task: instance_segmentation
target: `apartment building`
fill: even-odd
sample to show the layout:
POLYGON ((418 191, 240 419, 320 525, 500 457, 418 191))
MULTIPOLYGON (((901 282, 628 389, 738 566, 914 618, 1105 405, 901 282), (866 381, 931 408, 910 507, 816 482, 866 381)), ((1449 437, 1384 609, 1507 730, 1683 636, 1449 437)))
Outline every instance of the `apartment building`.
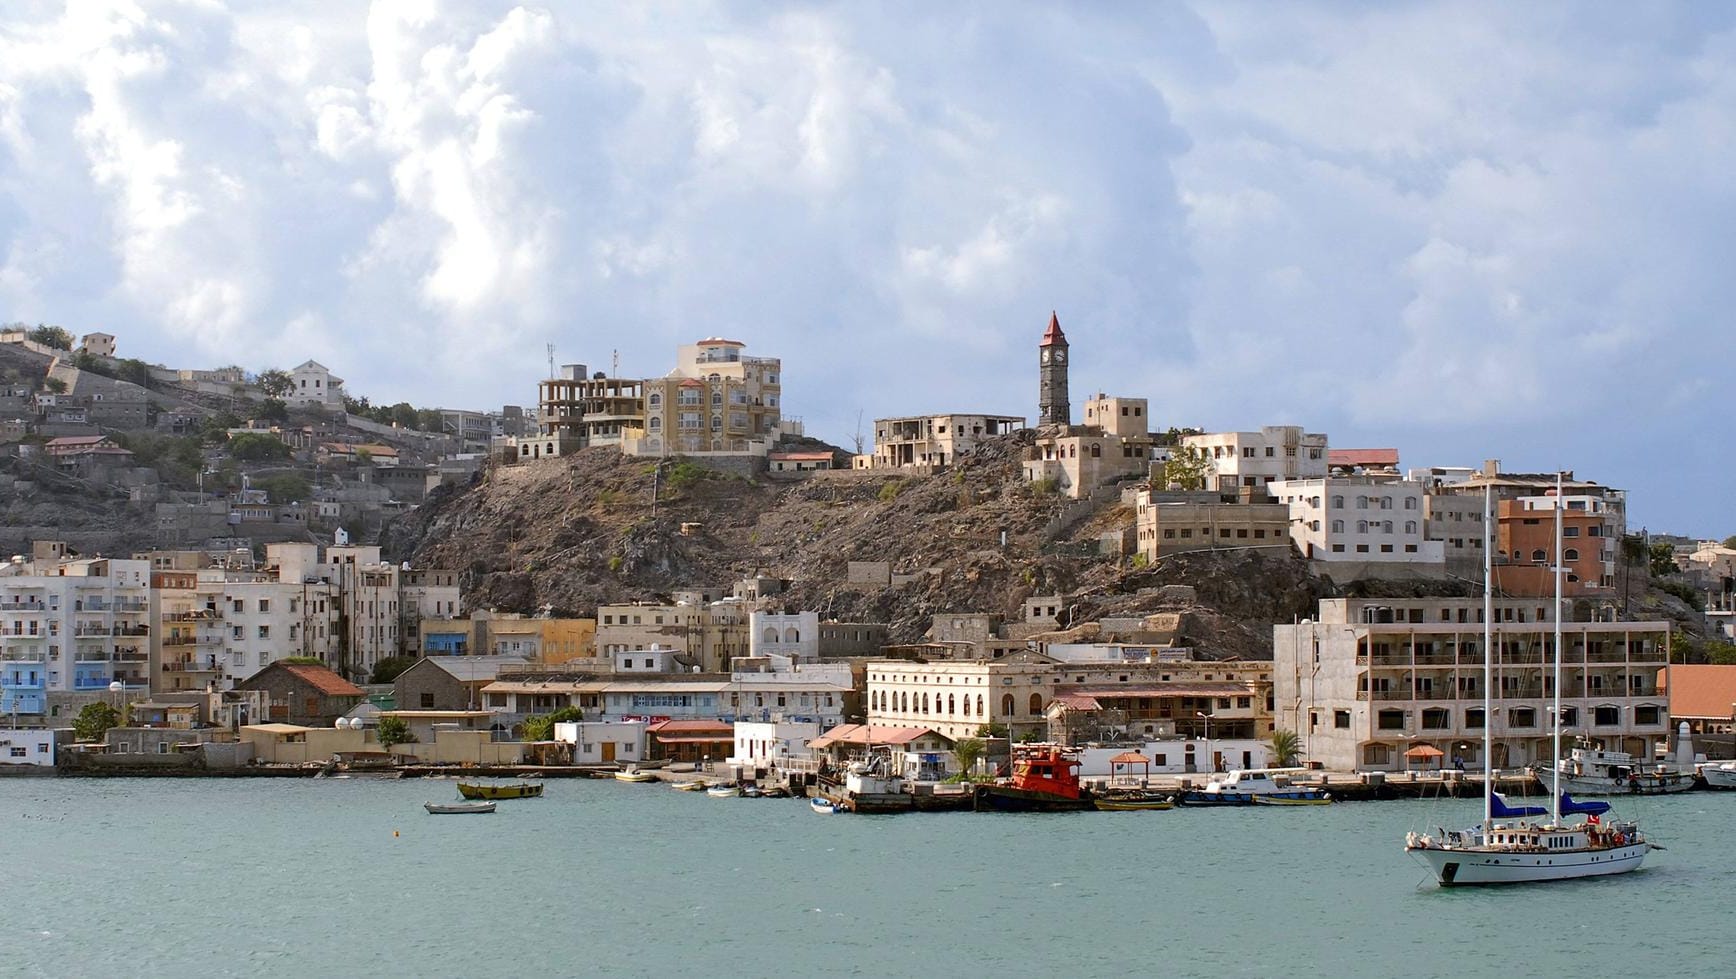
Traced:
POLYGON ((713 337, 679 348, 677 367, 664 377, 644 381, 645 402, 643 427, 623 441, 623 451, 640 456, 703 452, 763 454, 782 432, 781 397, 782 375, 780 358, 747 357, 744 342, 713 337))
POLYGON ((1300 426, 1266 426, 1255 432, 1230 432, 1187 435, 1182 438, 1183 445, 1200 451, 1212 462, 1212 488, 1223 490, 1246 486, 1260 486, 1275 482, 1323 478, 1328 475, 1328 442, 1326 434, 1306 433, 1300 426))
MULTIPOLYGON (((150 619, 154 626, 151 638, 150 689, 155 692, 208 690, 214 683, 221 689, 227 676, 226 641, 222 608, 227 573, 218 567, 151 571, 150 619)), ((165 554, 161 558, 166 565, 173 559, 165 554)))
POLYGON ((1166 554, 1208 549, 1250 549, 1284 553, 1291 548, 1291 510, 1287 504, 1266 502, 1224 502, 1221 494, 1155 491, 1143 488, 1136 493, 1135 524, 1136 552, 1150 562, 1166 554))
POLYGON ((706 603, 678 601, 674 604, 637 603, 599 606, 595 648, 600 656, 657 646, 689 655, 709 673, 727 670, 732 659, 750 654, 749 624, 750 606, 738 600, 731 598, 706 603))
MULTIPOLYGON (((1556 554, 1556 497, 1550 496, 1525 496, 1501 500, 1498 505, 1496 587, 1504 594, 1519 596, 1554 595, 1555 584, 1553 570, 1556 554)), ((1563 496, 1559 507, 1562 539, 1559 555, 1563 572, 1562 593, 1575 598, 1612 598, 1615 593, 1619 524, 1617 515, 1602 496, 1573 494, 1563 496)))
POLYGON ((33 561, 19 558, 0 566, 0 713, 42 719, 54 713, 49 702, 61 694, 106 692, 117 682, 134 691, 148 689, 151 623, 149 562, 138 560, 69 558, 63 545, 39 542, 33 561))
POLYGON ((1444 564, 1443 542, 1427 540, 1424 531, 1424 487, 1408 481, 1364 476, 1333 476, 1314 479, 1280 480, 1266 486, 1274 498, 1289 507, 1291 537, 1304 557, 1320 562, 1353 562, 1403 567, 1410 570, 1440 570, 1444 564))
MULTIPOLYGON (((1545 600, 1504 598, 1495 601, 1493 718, 1484 717, 1483 607, 1481 599, 1322 599, 1316 620, 1274 627, 1274 695, 1277 725, 1300 733, 1306 758, 1334 770, 1403 771, 1408 751, 1425 745, 1479 767, 1485 723, 1493 725, 1495 767, 1508 768, 1548 761, 1552 753, 1549 709, 1553 695, 1553 603, 1545 600)), ((1563 622, 1562 722, 1567 741, 1584 736, 1647 759, 1668 736, 1668 703, 1658 684, 1669 668, 1670 626, 1665 622, 1563 622)))

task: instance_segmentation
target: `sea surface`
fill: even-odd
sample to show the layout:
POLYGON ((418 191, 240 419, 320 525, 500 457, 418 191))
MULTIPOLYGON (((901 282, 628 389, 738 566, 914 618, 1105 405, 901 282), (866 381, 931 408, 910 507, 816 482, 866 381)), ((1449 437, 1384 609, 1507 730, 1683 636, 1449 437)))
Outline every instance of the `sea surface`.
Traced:
POLYGON ((0 976, 1125 976, 1729 977, 1736 974, 1729 922, 1736 903, 1736 792, 1624 801, 1666 850, 1626 877, 1499 889, 1436 889, 1400 846, 1406 830, 1468 824, 1480 815, 1477 801, 1352 803, 1310 808, 1031 815, 915 814, 892 816, 814 815, 803 800, 716 799, 659 785, 553 779, 544 798, 503 802, 494 816, 427 816, 423 801, 457 799, 452 780, 0 778, 0 976))

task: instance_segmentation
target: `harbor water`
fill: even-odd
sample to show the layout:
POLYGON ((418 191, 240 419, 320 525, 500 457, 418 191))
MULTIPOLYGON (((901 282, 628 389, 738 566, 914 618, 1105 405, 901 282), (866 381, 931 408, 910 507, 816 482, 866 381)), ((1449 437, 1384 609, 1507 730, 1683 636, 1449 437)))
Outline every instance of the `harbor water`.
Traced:
POLYGON ((1481 811, 1474 800, 1334 804, 1326 807, 1036 815, 916 814, 877 817, 813 814, 805 800, 717 799, 655 785, 551 780, 544 798, 503 802, 495 815, 427 816, 421 803, 457 799, 452 780, 300 779, 179 780, 0 778, 0 976, 844 975, 1173 976, 1729 976, 1736 967, 1721 940, 1736 893, 1736 793, 1702 793, 1621 803, 1667 849, 1630 876, 1515 888, 1439 890, 1401 849, 1406 830, 1469 824, 1481 811))

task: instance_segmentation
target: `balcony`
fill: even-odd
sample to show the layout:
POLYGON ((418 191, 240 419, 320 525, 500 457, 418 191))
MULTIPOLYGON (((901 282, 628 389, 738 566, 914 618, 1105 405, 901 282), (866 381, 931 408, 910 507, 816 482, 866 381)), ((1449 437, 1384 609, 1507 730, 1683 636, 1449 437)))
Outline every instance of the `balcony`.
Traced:
POLYGON ((105 675, 79 676, 75 677, 73 687, 74 691, 106 691, 111 681, 110 676, 105 675))
POLYGON ((222 673, 222 667, 214 662, 202 662, 195 660, 185 659, 165 663, 163 667, 165 672, 180 673, 222 673))
POLYGON ((162 646, 167 647, 176 647, 196 645, 198 642, 197 636, 172 634, 162 639, 162 646))
POLYGON ((29 612, 42 612, 46 611, 45 605, 39 601, 0 600, 0 611, 29 612))

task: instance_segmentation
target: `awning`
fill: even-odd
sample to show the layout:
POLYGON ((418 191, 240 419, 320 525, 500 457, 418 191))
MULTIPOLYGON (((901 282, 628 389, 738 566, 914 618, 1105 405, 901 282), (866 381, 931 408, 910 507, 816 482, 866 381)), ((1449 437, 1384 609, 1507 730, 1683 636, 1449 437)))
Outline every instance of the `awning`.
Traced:
POLYGON ((672 736, 652 735, 659 744, 715 744, 722 743, 733 744, 733 734, 730 735, 710 736, 672 736))
POLYGON ((1131 751, 1114 756, 1110 761, 1112 765, 1150 765, 1150 759, 1135 751, 1131 751))
POLYGON ((1444 755, 1444 751, 1429 745, 1419 745, 1408 750, 1405 754, 1405 758, 1415 758, 1419 759, 1438 758, 1444 755))

